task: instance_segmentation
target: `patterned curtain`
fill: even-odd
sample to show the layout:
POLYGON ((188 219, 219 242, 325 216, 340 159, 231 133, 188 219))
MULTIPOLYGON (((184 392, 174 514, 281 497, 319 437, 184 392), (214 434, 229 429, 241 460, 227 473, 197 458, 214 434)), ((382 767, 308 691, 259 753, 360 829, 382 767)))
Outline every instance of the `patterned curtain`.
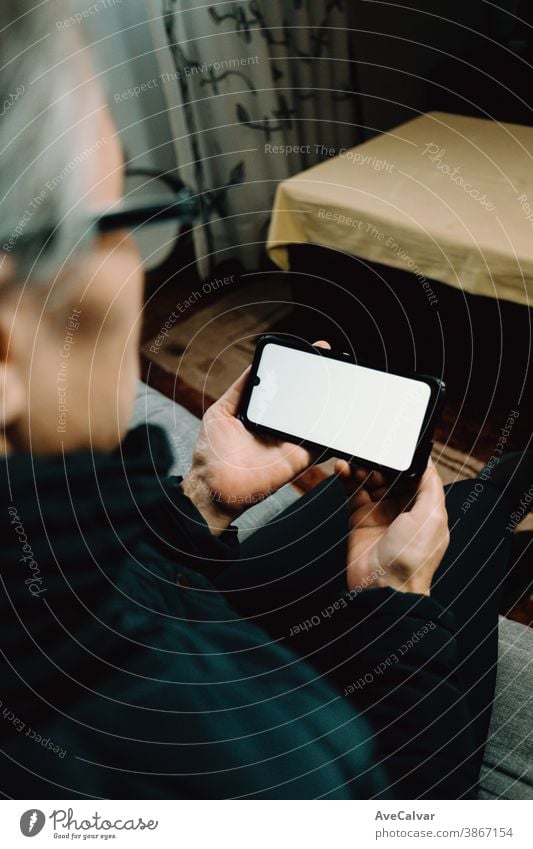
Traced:
POLYGON ((230 257, 238 257, 246 268, 257 268, 264 260, 264 243, 275 190, 278 182, 360 141, 356 71, 346 19, 346 7, 351 0, 248 0, 207 4, 198 0, 163 0, 162 22, 169 50, 161 51, 161 81, 165 89, 181 178, 199 192, 203 200, 203 225, 196 228, 196 250, 201 272, 205 276, 214 264, 230 257))

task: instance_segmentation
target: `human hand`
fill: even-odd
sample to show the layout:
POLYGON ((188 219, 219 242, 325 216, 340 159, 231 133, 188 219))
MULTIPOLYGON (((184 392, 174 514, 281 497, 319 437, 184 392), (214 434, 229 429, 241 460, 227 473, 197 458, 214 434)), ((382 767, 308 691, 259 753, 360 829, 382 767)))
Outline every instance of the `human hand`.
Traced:
MULTIPOLYGON (((251 506, 258 503, 302 473, 313 461, 312 453, 301 446, 250 432, 237 417, 238 406, 250 372, 249 367, 220 399, 209 408, 204 415, 199 436, 193 454, 192 465, 182 484, 185 494, 189 496, 206 520, 214 534, 219 534, 239 515, 251 506)), ((331 348, 326 341, 314 343, 319 347, 331 348)))
POLYGON ((431 460, 420 480, 415 494, 392 495, 380 473, 354 469, 345 461, 337 461, 336 472, 345 483, 349 497, 350 531, 348 544, 347 581, 349 590, 388 586, 400 591, 429 595, 432 578, 449 544, 449 536, 443 486, 431 460))

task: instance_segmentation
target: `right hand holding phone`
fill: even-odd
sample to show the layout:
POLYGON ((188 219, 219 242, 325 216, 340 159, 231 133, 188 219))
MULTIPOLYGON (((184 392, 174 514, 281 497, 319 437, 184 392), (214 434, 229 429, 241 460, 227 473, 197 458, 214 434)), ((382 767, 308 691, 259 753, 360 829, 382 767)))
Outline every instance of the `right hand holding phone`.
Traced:
POLYGON ((345 483, 349 497, 350 531, 348 546, 347 579, 348 589, 354 591, 376 587, 391 587, 400 591, 429 595, 432 578, 449 544, 449 535, 443 486, 431 459, 413 494, 393 494, 380 473, 354 469, 344 460, 336 463, 336 472, 345 483))

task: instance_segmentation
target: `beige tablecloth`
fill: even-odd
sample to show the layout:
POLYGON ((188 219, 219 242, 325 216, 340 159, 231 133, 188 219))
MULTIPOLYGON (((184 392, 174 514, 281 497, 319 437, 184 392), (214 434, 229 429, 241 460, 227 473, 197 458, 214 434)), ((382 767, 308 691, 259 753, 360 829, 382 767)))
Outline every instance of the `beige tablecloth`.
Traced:
POLYGON ((533 285, 533 128, 435 112, 418 118, 361 145, 338 154, 278 185, 267 245, 270 256, 281 268, 288 269, 288 244, 311 243, 336 249, 362 258, 413 272, 421 282, 433 279, 474 293, 532 305, 533 285))

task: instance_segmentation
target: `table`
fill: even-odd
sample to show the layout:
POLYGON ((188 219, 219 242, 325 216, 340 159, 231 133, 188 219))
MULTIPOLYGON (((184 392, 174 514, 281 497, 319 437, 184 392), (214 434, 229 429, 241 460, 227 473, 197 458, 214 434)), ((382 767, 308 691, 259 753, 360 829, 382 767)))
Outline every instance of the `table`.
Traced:
POLYGON ((280 268, 289 269, 288 245, 314 244, 412 273, 431 300, 433 279, 467 292, 532 306, 533 286, 533 128, 432 111, 356 147, 348 149, 281 183, 277 189, 267 244, 270 257, 280 268))

